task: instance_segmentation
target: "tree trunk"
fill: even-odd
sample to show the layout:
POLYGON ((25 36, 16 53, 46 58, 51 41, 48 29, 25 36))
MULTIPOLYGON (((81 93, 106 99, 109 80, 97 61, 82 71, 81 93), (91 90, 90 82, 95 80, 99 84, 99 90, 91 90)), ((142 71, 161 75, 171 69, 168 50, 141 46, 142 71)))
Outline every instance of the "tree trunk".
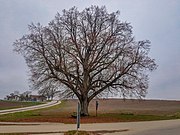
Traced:
POLYGON ((89 116, 88 108, 89 104, 88 98, 82 98, 82 100, 80 100, 81 108, 81 116, 89 116))

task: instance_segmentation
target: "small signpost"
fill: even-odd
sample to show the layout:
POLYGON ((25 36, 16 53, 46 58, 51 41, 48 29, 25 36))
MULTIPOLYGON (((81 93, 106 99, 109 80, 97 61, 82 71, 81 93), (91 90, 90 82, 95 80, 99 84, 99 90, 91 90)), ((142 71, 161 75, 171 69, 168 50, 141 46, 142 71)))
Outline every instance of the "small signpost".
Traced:
POLYGON ((98 101, 96 101, 96 117, 97 115, 98 105, 99 105, 98 101))
POLYGON ((81 108, 80 107, 80 103, 78 101, 77 110, 77 132, 80 127, 80 112, 81 108))

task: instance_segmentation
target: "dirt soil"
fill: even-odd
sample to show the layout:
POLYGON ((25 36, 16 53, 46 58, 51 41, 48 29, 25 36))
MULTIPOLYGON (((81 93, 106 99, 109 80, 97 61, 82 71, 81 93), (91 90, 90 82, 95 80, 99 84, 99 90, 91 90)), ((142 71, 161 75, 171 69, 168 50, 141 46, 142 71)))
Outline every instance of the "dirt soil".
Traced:
POLYGON ((29 105, 25 102, 9 101, 6 101, 0 100, 0 110, 4 109, 15 108, 28 106, 29 105))
POLYGON ((0 110, 4 110, 8 109, 19 108, 25 107, 39 105, 44 103, 42 102, 38 102, 24 101, 25 102, 21 101, 14 101, 0 100, 0 110))
MULTIPOLYGON (((81 123, 98 123, 111 122, 132 121, 138 121, 135 119, 136 120, 130 119, 131 120, 125 119, 120 119, 115 116, 112 116, 104 117, 103 114, 131 114, 136 115, 140 114, 149 115, 171 115, 176 113, 180 113, 180 101, 175 101, 155 100, 124 100, 126 101, 119 99, 100 99, 96 100, 92 100, 89 106, 89 110, 90 116, 88 117, 82 117, 81 119, 81 123), (100 102, 99 103, 98 112, 98 117, 96 117, 95 108, 96 101, 100 102)), ((50 122, 71 123, 76 123, 76 119, 71 117, 71 116, 75 111, 76 113, 77 102, 79 101, 75 100, 65 100, 59 107, 48 109, 46 109, 34 111, 35 113, 30 116, 16 119, 11 121, 24 122, 50 122)))
MULTIPOLYGON (((131 100, 113 99, 101 99, 97 100, 93 100, 91 101, 89 106, 89 110, 90 114, 95 114, 95 108, 96 101, 99 103, 98 110, 99 113, 129 113, 142 114, 157 115, 161 114, 162 115, 166 115, 178 112, 179 110, 180 112, 180 101, 176 101, 158 100, 135 100, 137 99, 131 100)), ((66 105, 66 107, 62 110, 65 112, 71 112, 76 111, 77 101, 78 100, 67 100, 66 105)))

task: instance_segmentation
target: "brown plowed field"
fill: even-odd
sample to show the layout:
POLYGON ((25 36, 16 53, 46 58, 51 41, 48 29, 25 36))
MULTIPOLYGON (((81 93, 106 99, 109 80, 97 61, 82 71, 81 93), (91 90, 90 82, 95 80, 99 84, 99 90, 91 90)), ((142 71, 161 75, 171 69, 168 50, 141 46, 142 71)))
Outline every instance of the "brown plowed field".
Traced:
POLYGON ((36 102, 24 102, 12 101, 8 101, 0 100, 0 110, 10 109, 14 108, 18 108, 30 106, 41 104, 42 103, 36 102))
MULTIPOLYGON (((160 115, 166 115, 178 112, 180 112, 180 101, 176 101, 158 100, 131 100, 113 99, 99 99, 101 100, 97 100, 99 104, 98 111, 100 113, 130 113, 141 114, 160 115)), ((76 111, 77 101, 78 100, 68 100, 65 102, 66 106, 67 107, 64 107, 63 111, 67 112, 71 112, 76 111)), ((95 104, 96 100, 92 100, 89 106, 89 111, 94 114, 95 112, 95 104)))
MULTIPOLYGON (((154 100, 124 100, 126 101, 119 99, 98 99, 97 101, 99 102, 98 115, 96 118, 95 107, 96 100, 91 101, 90 105, 89 106, 89 110, 90 116, 81 118, 81 123, 88 123, 113 122, 134 121, 143 121, 156 120, 175 119, 180 118, 180 101, 176 101, 154 100)), ((15 115, 0 116, 0 121, 7 121, 28 122, 51 122, 72 123, 76 123, 76 119, 71 116, 77 109, 77 100, 65 100, 60 104, 56 106, 50 108, 37 110, 35 111, 21 113, 13 114, 15 115)))

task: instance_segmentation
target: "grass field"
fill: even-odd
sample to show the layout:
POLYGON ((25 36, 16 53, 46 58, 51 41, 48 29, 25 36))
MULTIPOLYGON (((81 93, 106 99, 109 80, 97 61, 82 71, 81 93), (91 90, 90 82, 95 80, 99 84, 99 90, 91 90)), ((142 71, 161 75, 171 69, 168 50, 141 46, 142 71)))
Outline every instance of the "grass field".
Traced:
MULTIPOLYGON (((89 108, 90 116, 81 118, 81 123, 89 123, 110 122, 114 122, 135 121, 144 121, 159 120, 176 119, 180 119, 180 101, 172 101, 150 100, 125 100, 125 101, 117 99, 100 99, 102 100, 98 100, 99 102, 98 115, 96 118, 95 113, 95 100, 93 100, 90 104, 89 108)), ((2 115, 0 117, 0 121, 4 121, 31 122, 54 122, 71 123, 75 123, 76 119, 71 117, 71 116, 75 111, 76 113, 77 100, 67 100, 65 101, 64 101, 60 104, 49 108, 32 111, 22 112, 12 114, 2 115)))
POLYGON ((4 110, 8 109, 19 108, 23 107, 32 106, 36 105, 43 104, 42 102, 26 102, 14 101, 10 101, 0 100, 0 110, 4 110))

